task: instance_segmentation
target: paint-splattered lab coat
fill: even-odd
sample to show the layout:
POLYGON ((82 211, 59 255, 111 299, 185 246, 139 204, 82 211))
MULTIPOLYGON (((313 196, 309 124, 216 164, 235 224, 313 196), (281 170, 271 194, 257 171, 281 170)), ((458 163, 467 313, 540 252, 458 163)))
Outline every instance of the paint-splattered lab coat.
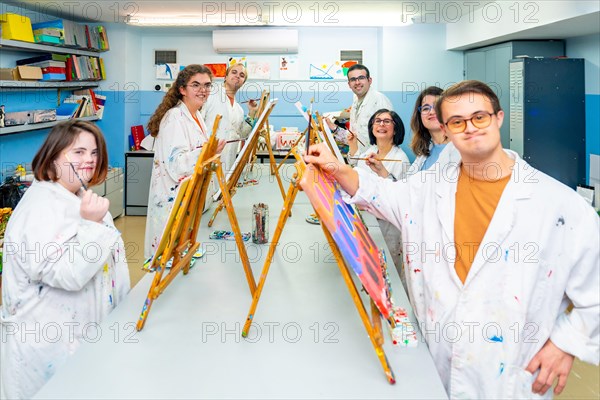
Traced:
MULTIPOLYGON (((431 175, 424 183, 420 173, 410 177, 407 182, 395 182, 371 177, 359 170, 359 189, 351 201, 363 204, 392 222, 402 230, 405 261, 404 265, 413 307, 441 378, 451 398, 537 398, 530 390, 535 377, 524 369, 549 338, 561 349, 587 362, 598 364, 599 358, 600 223, 595 212, 577 193, 530 166, 513 152, 506 151, 516 162, 511 178, 502 195, 464 284, 459 279, 454 268, 454 219, 456 184, 459 168, 451 163, 435 182, 431 175), (564 313, 569 298, 575 307, 569 315, 564 313)), ((553 397, 551 388, 544 397, 553 397)))
POLYGON ((95 327, 125 296, 131 286, 123 243, 119 231, 115 229, 110 212, 105 217, 102 224, 82 219, 80 215, 81 200, 58 183, 35 181, 25 194, 9 220, 4 243, 4 255, 2 321, 3 327, 1 361, 3 387, 8 398, 31 398, 78 347, 81 341, 93 340, 99 332, 95 327))
MULTIPOLYGON (((210 95, 207 99, 200 112, 209 130, 209 134, 212 133, 214 122, 217 115, 221 115, 222 117, 217 130, 218 139, 231 140, 243 138, 247 138, 253 127, 244 120, 244 112, 240 104, 235 100, 232 105, 227 95, 225 88, 221 85, 218 91, 210 95)), ((232 167, 236 158, 239 142, 226 144, 221 154, 221 159, 225 176, 232 167)))
MULTIPOLYGON (((163 116, 154 145, 154 157, 148 203, 144 254, 145 258, 151 257, 158 246, 169 215, 173 207, 179 185, 182 180, 193 173, 195 165, 201 151, 199 147, 208 140, 208 131, 199 112, 195 113, 203 128, 204 134, 182 101, 163 116)), ((207 208, 212 200, 210 194, 214 192, 214 188, 209 188, 209 193, 206 198, 205 208, 207 208)))

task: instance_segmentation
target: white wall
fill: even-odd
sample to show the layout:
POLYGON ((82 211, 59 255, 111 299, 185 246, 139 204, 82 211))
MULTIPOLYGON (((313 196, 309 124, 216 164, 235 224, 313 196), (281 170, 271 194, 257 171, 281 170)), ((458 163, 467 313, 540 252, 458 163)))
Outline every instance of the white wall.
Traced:
POLYGON ((586 94, 600 94, 600 35, 595 34, 568 39, 566 42, 566 56, 573 58, 585 58, 585 76, 586 94))
MULTIPOLYGON (((379 33, 379 28, 306 28, 298 28, 299 40, 298 59, 299 83, 303 90, 312 90, 311 86, 323 82, 309 81, 309 71, 311 63, 319 65, 323 63, 330 63, 339 59, 340 50, 363 50, 363 60, 370 70, 377 71, 379 67, 379 55, 373 43, 378 43, 379 33)), ((178 51, 178 63, 186 65, 193 63, 226 63, 230 55, 216 53, 212 46, 212 32, 204 31, 176 30, 176 27, 158 30, 145 30, 141 42, 140 73, 140 90, 152 90, 156 84, 163 84, 166 82, 155 79, 154 60, 154 51, 168 49, 178 51)), ((279 54, 237 54, 237 56, 246 56, 247 60, 266 61, 270 63, 271 69, 271 82, 262 82, 262 84, 281 88, 284 83, 279 82, 279 54)), ((336 82, 340 90, 349 90, 346 82, 336 82)))
POLYGON ((434 85, 444 88, 463 79, 463 51, 446 51, 445 46, 445 26, 432 24, 416 24, 410 26, 395 28, 383 28, 381 43, 382 50, 380 54, 382 67, 381 82, 386 91, 394 91, 409 92, 420 91, 429 86, 434 85))

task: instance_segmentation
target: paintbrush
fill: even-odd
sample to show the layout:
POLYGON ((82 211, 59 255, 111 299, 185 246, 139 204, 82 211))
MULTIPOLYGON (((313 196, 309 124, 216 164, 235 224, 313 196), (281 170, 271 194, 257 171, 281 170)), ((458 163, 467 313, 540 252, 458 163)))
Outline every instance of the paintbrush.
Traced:
POLYGON ((359 139, 358 135, 357 135, 349 129, 347 129, 348 132, 356 137, 357 141, 363 146, 365 146, 365 144, 359 139))
MULTIPOLYGON (((400 162, 403 160, 399 159, 380 159, 376 158, 376 160, 383 162, 385 161, 394 162, 400 162)), ((349 159, 356 160, 361 160, 365 161, 370 159, 368 158, 350 157, 348 157, 349 159)))
MULTIPOLYGON (((246 140, 247 139, 231 139, 233 140, 228 140, 225 142, 226 144, 238 142, 246 140)), ((203 147, 203 145, 199 146, 198 146, 194 149, 199 149, 203 147)))
POLYGON ((257 99, 251 99, 240 102, 240 104, 243 104, 248 103, 254 101, 258 101, 261 99, 259 98, 257 99))
POLYGON ((87 185, 85 184, 75 168, 69 157, 67 153, 64 153, 65 157, 72 169, 75 175, 80 182, 84 191, 87 191, 87 185))
POLYGON ((308 111, 308 126, 305 141, 305 154, 309 154, 310 138, 310 134, 312 122, 312 108, 314 100, 314 98, 311 98, 310 105, 310 107, 308 111))

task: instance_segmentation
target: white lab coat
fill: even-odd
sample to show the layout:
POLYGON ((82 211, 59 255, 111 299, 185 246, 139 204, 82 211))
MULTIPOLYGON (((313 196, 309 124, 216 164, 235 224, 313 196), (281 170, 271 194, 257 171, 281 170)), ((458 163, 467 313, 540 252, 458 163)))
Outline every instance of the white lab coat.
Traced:
MULTIPOLYGON (((530 166, 511 151, 505 151, 516 161, 512 176, 501 197, 464 284, 459 279, 454 268, 454 218, 456 185, 459 167, 451 162, 436 182, 432 175, 418 174, 401 183, 374 178, 360 171, 359 188, 352 201, 368 205, 369 209, 394 223, 402 232, 406 272, 412 305, 447 392, 451 398, 537 398, 530 390, 535 377, 524 369, 549 338, 561 349, 587 362, 598 364, 599 356, 600 225, 598 217, 592 208, 574 191, 530 166), (569 298, 575 306, 570 314, 564 313, 569 298)), ((544 397, 553 397, 551 388, 544 397)))
MULTIPOLYGON (((449 163, 453 163, 456 164, 460 162, 461 158, 460 154, 454 145, 449 141, 439 155, 438 159, 430 169, 434 171, 441 171, 441 167, 442 168, 449 163)), ((420 172, 423 165, 429 156, 421 155, 414 160, 407 172, 407 176, 410 176, 420 172)), ((430 143, 429 148, 431 150, 434 144, 430 143)))
POLYGON ((31 398, 78 347, 81 341, 93 341, 99 333, 96 327, 126 295, 130 288, 130 281, 123 243, 119 232, 114 226, 111 215, 107 213, 102 224, 82 219, 80 215, 81 199, 57 183, 35 181, 27 191, 9 220, 4 243, 3 299, 2 310, 3 338, 1 345, 3 386, 8 398, 31 398))
POLYGON ((359 152, 365 151, 369 144, 368 125, 369 120, 377 110, 385 108, 389 110, 393 110, 392 102, 383 94, 371 87, 365 96, 359 108, 359 99, 355 94, 353 97, 353 101, 350 112, 350 130, 358 136, 358 137, 365 145, 363 147, 359 142, 359 152))
MULTIPOLYGON (((240 104, 235 101, 232 105, 226 94, 225 88, 221 85, 215 93, 210 95, 207 99, 200 112, 209 130, 209 134, 212 134, 215 119, 217 115, 223 115, 217 131, 217 136, 219 139, 230 140, 247 138, 253 127, 245 121, 245 114, 240 104)), ((221 159, 225 176, 234 163, 239 146, 239 142, 226 144, 221 154, 221 159)))
MULTIPOLYGON (((204 133, 191 115, 186 105, 181 101, 163 116, 154 145, 154 159, 149 194, 144 253, 145 258, 150 258, 154 253, 160 242, 166 224, 174 203, 181 180, 193 173, 196 162, 201 152, 200 146, 208 140, 207 129, 199 112, 196 110, 196 116, 202 125, 204 133)), ((215 186, 211 186, 206 198, 205 209, 209 208, 215 186)))

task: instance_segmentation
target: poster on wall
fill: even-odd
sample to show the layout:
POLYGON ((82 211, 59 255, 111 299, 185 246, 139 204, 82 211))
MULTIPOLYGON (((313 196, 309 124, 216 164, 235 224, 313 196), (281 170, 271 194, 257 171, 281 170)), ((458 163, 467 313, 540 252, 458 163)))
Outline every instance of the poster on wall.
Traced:
POLYGON ((247 64, 248 79, 269 80, 271 73, 270 68, 270 63, 265 61, 249 61, 247 64))
POLYGON ((218 78, 224 78, 226 74, 227 67, 227 63, 212 63, 208 64, 203 64, 210 69, 213 74, 213 77, 218 78))
POLYGON ((155 66, 156 68, 156 79, 171 80, 175 80, 179 72, 185 68, 185 66, 180 64, 159 64, 155 66))
POLYGON ((229 56, 227 66, 230 67, 236 64, 243 64, 246 68, 247 66, 247 58, 244 56, 239 56, 233 57, 234 56, 230 57, 229 56))
POLYGON ((315 64, 311 63, 309 67, 309 78, 312 80, 323 80, 344 79, 344 71, 341 61, 336 61, 331 63, 327 63, 315 64))
POLYGON ((279 78, 283 80, 295 80, 299 79, 298 72, 298 60, 297 56, 293 55, 288 55, 284 56, 279 56, 279 78))

